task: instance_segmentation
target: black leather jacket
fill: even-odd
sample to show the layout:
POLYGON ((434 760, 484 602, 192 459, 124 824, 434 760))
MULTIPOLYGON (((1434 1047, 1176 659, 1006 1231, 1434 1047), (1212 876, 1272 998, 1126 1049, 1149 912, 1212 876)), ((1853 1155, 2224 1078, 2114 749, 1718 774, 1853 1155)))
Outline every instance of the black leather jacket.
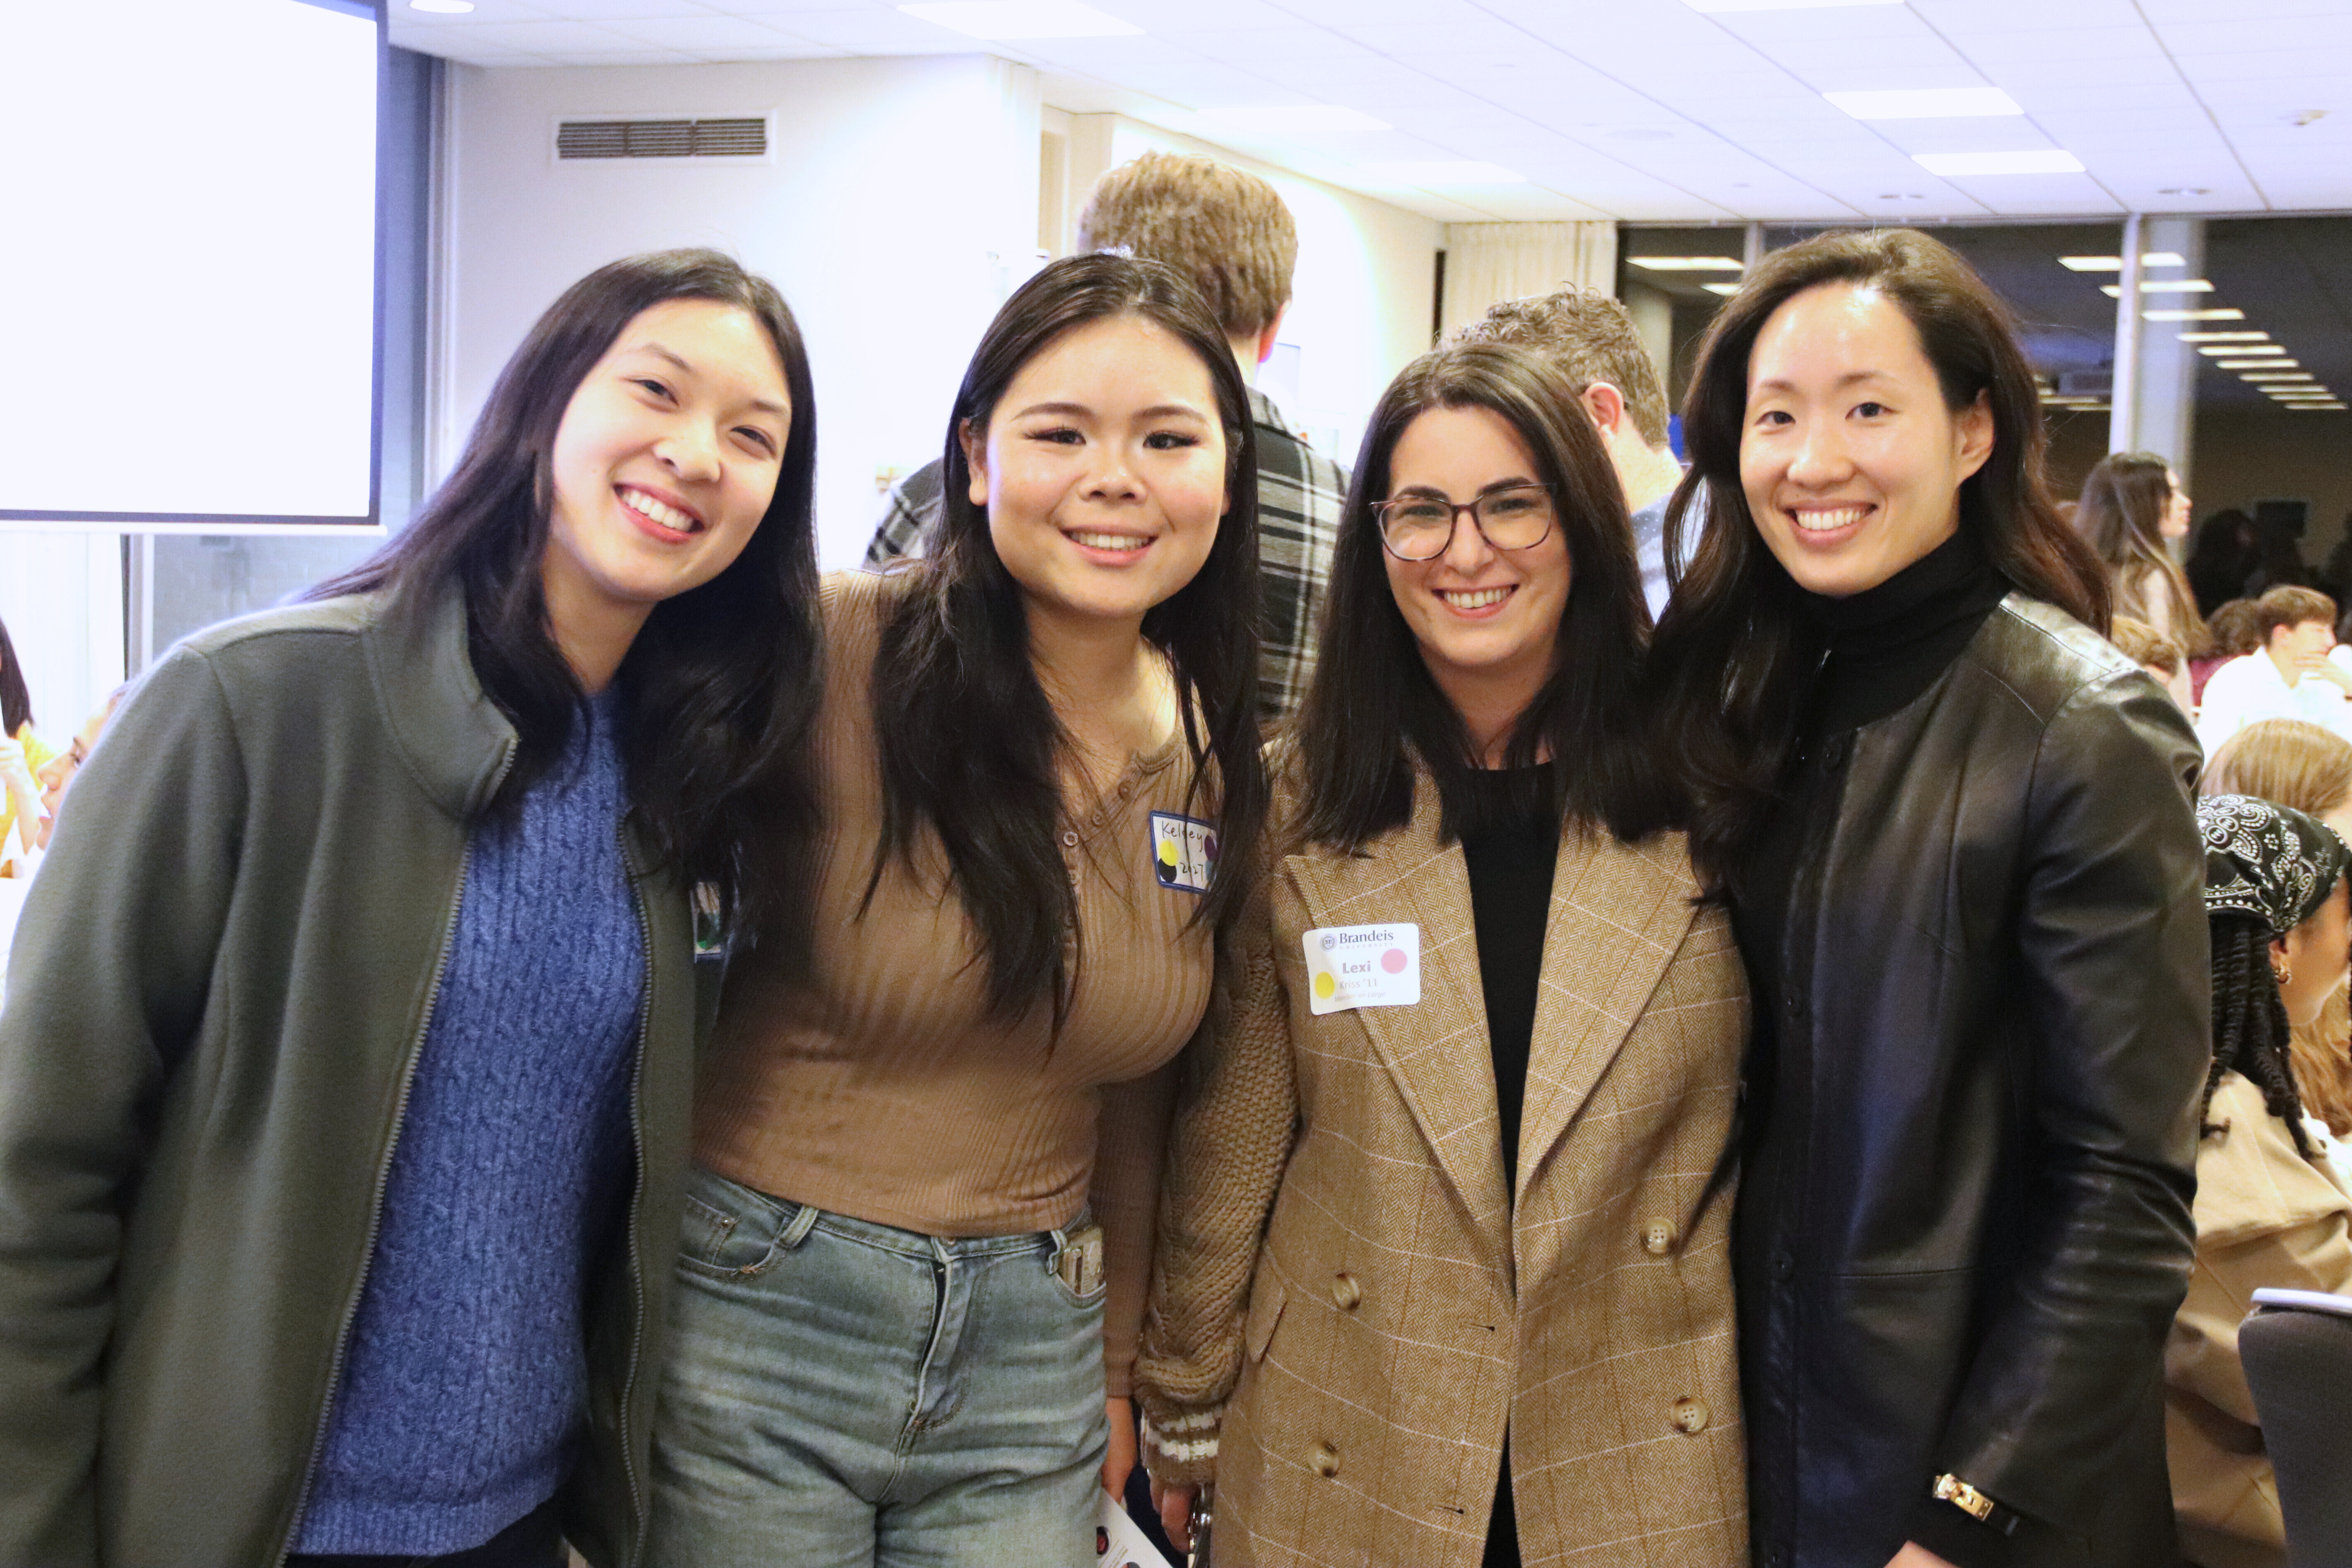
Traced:
POLYGON ((2160 1417, 2160 1349, 2188 1280, 2198 1098, 2210 1056, 2207 934, 2192 791, 2200 755, 2182 715, 2129 661, 2062 611, 2011 593, 1923 694, 1888 716, 1824 739, 1775 963, 1749 954, 1779 1068, 1753 1114, 1738 1237, 1755 1560, 1765 1568, 1881 1568, 1916 1529, 1935 1477, 1948 1471, 2025 1519, 1986 1559, 2152 1568, 2176 1562, 2160 1417))

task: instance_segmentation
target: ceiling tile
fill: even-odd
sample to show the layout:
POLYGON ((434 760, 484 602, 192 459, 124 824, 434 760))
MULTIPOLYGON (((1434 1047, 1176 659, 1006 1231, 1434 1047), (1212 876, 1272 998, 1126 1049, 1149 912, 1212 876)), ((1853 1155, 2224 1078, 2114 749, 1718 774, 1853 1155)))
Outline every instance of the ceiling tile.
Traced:
MULTIPOLYGON (((2130 0, 2064 0, 2064 4, 2052 4, 2050 0, 1908 0, 1908 7, 1940 33, 1956 40, 1974 33, 2022 33, 2110 26, 2144 26, 2139 7, 2130 0)), ((2211 5, 2212 0, 2190 0, 2195 4, 2211 5)))
POLYGON ((1163 37, 1181 37, 1191 32, 1204 30, 1263 29, 1297 26, 1295 16, 1267 0, 1188 0, 1179 7, 1171 7, 1162 0, 1087 0, 1093 7, 1163 37))
POLYGON ((541 0, 541 8, 574 21, 594 22, 706 16, 715 14, 711 7, 698 0, 541 0))
POLYGON ((1522 29, 1506 22, 1483 17, 1474 22, 1354 26, 1347 29, 1347 36, 1366 47, 1402 60, 1416 61, 1433 55, 1492 54, 1544 47, 1522 29))
POLYGON ((976 39, 914 18, 887 6, 866 6, 797 14, 787 26, 797 37, 858 54, 955 54, 977 52, 984 47, 976 39))
POLYGON ((610 22, 604 25, 609 31, 654 47, 695 53, 738 48, 783 48, 795 46, 807 47, 803 40, 751 18, 706 15, 698 17, 676 17, 659 20, 610 22))
POLYGON ((400 0, 393 0, 387 10, 388 29, 397 43, 401 33, 412 29, 436 31, 508 21, 559 19, 559 14, 544 5, 527 4, 522 0, 477 0, 474 12, 460 14, 428 13, 411 10, 400 0))
POLYGON ((1709 20, 1774 56, 1790 48, 1808 49, 1824 44, 1835 46, 1882 40, 1916 41, 1933 37, 1922 19, 1905 5, 1715 13, 1709 20))
POLYGON ((569 20, 486 24, 465 29, 465 37, 469 46, 500 51, 549 57, 578 51, 610 52, 643 47, 636 40, 581 22, 569 20))
POLYGON ((1915 38, 1858 40, 1848 43, 1821 43, 1783 50, 1766 48, 1762 51, 1799 79, 1824 91, 1983 86, 1981 74, 1948 44, 1929 35, 1915 38))
POLYGON ((1366 26, 1460 24, 1472 25, 1490 19, 1487 10, 1466 0, 1276 0, 1281 9, 1299 19, 1349 33, 1366 26))
POLYGON ((2306 50, 2184 57, 2179 61, 2184 76, 2197 88, 2218 82, 2254 82, 2296 79, 2315 76, 2343 79, 2352 76, 2352 47, 2316 47, 2306 50))
POLYGON ((680 51, 652 49, 628 50, 566 50, 550 56, 548 64, 565 67, 590 68, 698 65, 710 63, 693 55, 680 51))
POLYGON ((2290 17, 2247 17, 2231 6, 2209 9, 2200 19, 2158 21, 2156 28, 2166 46, 2178 55, 2201 58, 2238 54, 2290 54, 2313 49, 2352 47, 2352 13, 2339 6, 2333 11, 2290 17))

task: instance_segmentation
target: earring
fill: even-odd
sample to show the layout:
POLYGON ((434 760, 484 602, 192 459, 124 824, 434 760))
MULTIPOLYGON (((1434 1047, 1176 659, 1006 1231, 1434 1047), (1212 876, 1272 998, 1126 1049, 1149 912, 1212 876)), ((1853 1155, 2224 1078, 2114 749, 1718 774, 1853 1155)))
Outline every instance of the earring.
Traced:
POLYGON ((2282 985, 2291 983, 2293 976, 2293 972, 2282 955, 2273 951, 2270 955, 2270 961, 2275 981, 2282 985))

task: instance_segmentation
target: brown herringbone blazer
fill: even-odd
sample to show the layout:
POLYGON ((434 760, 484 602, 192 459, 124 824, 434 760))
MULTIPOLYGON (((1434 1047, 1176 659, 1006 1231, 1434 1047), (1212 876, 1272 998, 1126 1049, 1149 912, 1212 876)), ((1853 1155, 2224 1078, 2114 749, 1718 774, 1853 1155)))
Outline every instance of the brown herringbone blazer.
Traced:
POLYGON ((1466 871, 1458 845, 1440 845, 1434 789, 1423 778, 1411 823, 1358 857, 1293 854, 1274 869, 1247 944, 1249 967, 1234 1015, 1210 1043, 1174 1130, 1139 1384, 1151 1469, 1165 1479, 1216 1479, 1218 1567, 1474 1568, 1479 1563, 1507 1429, 1524 1563, 1595 1568, 1738 1568, 1748 1554, 1729 1253, 1728 1143, 1748 1016, 1745 979, 1724 914, 1698 906, 1683 839, 1665 834, 1637 846, 1564 835, 1554 879, 1524 1114, 1518 1191, 1507 1194, 1466 871), (1423 1001, 1315 1016, 1307 1004, 1302 937, 1318 927, 1406 921, 1422 927, 1423 1001))

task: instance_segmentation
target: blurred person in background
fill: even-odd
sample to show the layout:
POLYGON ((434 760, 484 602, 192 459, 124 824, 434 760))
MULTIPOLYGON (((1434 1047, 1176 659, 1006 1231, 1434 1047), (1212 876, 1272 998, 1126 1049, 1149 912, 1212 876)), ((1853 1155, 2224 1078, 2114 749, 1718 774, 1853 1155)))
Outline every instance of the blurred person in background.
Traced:
POLYGON ((50 810, 45 801, 46 786, 43 776, 59 754, 34 729, 29 688, 5 624, 0 624, 0 878, 28 875, 35 856, 48 838, 50 810))
POLYGON ((2205 651, 2206 633, 2191 588, 2171 554, 2173 542, 2188 535, 2190 501, 2167 460, 2150 452, 2110 454, 2095 466, 2084 482, 2074 523, 2108 571, 2116 614, 2135 618, 2174 639, 2192 657, 2205 651))
POLYGON ((2137 620, 2119 615, 2112 619, 2110 641, 2160 684, 2186 716, 2193 721, 2195 710, 2189 682, 2189 663, 2179 642, 2137 620))
POLYGON ((1723 910, 1703 900, 1669 810, 1675 783, 1647 745, 1639 677, 1646 616, 1620 480, 1556 357, 1518 342, 1444 346, 1404 369, 1373 413, 1341 536, 1318 672, 1281 768, 1276 870, 1256 910, 1237 1005, 1200 1045, 1172 1136, 1152 1310, 1138 1374, 1162 1518, 1180 1539, 1194 1487, 1215 1482, 1215 1562, 1234 1568, 1318 1563, 1514 1568, 1523 1563, 1738 1568, 1748 1558, 1728 1237, 1729 1149, 1747 992, 1723 910), (1357 1000, 1337 989, 1352 939, 1366 974, 1393 930, 1416 932, 1418 961, 1382 959, 1418 993, 1357 1000))
POLYGON ((64 752, 58 753, 38 774, 43 789, 43 800, 51 816, 44 825, 44 846, 68 789, 131 687, 128 682, 114 689, 99 709, 90 713, 64 752))
POLYGON ((2265 719, 2299 717, 2343 734, 2352 731, 2352 709, 2347 709, 2347 688, 2352 688, 2352 674, 2328 658, 2336 645, 2336 604, 2326 595, 2309 588, 2289 585, 2268 589, 2254 603, 2253 622, 2261 640, 2257 650, 2231 660, 2211 673, 2200 698, 2197 735, 2209 757, 2243 726, 2265 719))
POLYGON ((2284 1568, 2289 1560, 2276 1484, 2239 1355, 2238 1332, 2258 1288, 2279 1288, 2334 1294, 2352 1293, 2352 1200, 2324 1170, 2307 1131, 2290 1051, 2290 1028, 2312 1023, 2352 962, 2352 913, 2344 876, 2348 851, 2334 831, 2300 811, 2245 795, 2205 797, 2197 811, 2206 851, 2206 902, 2210 928, 2211 1059, 2203 1092, 2196 1166, 2194 1272, 2165 1346, 2167 1454, 2184 1554, 2196 1568, 2284 1568))
POLYGON ((2051 507, 2039 394, 2009 310, 1960 257, 1918 231, 1826 234, 1768 254, 1717 313, 1698 351, 1683 429, 1712 515, 1660 627, 1650 662, 1664 741, 1695 779, 1692 852, 1730 909, 1755 994, 1735 1244, 1752 1532, 1759 1563, 1801 1568, 2148 1568, 2174 1557, 2158 1369, 2189 1265, 2196 1099, 2208 1056, 2194 743, 2180 710, 2105 639, 2106 574, 2051 507))
POLYGON ((2258 603, 2252 598, 2234 598, 2217 605, 2206 621, 2209 652, 2189 657, 2190 695, 2201 704, 2204 690, 2213 673, 2230 661, 2258 650, 2264 645, 2258 603))
MULTIPOLYGON (((1297 249, 1297 225, 1277 192, 1261 179, 1209 158, 1154 151, 1104 174, 1097 183, 1076 221, 1076 252, 1108 251, 1164 263, 1191 279, 1214 312, 1246 384, 1273 353, 1291 296, 1297 249)), ((1261 670, 1257 695, 1263 718, 1278 720, 1303 698, 1312 672, 1314 643, 1348 477, 1340 466, 1305 444, 1264 391, 1247 384, 1256 452, 1261 670)), ((934 458, 896 485, 863 563, 868 571, 883 571, 905 557, 928 553, 936 541, 942 504, 943 466, 934 458)))
POLYGON ((670 251, 608 264, 550 306, 499 374, 452 474, 404 531, 303 603, 224 624, 182 642, 142 677, 79 776, 21 921, 0 1033, 0 1563, 54 1568, 173 1562, 218 1568, 341 1568, 354 1561, 561 1568, 565 1541, 602 1568, 643 1562, 651 1426, 682 1196, 701 990, 696 927, 777 955, 806 951, 803 857, 813 807, 803 760, 816 687, 813 395, 798 329, 773 287, 712 251, 670 251))
MULTIPOLYGON (((2296 720, 2271 720, 2246 726, 2210 759, 2200 785, 2200 795, 2239 795, 2253 796, 2300 810, 2352 842, 2352 742, 2317 725, 2296 720)), ((2315 1021, 2293 1026, 2292 1067, 2306 1115, 2306 1131, 2340 1180, 2352 1182, 2352 994, 2340 973, 2315 1021)))
MULTIPOLYGON (((1490 308, 1482 319, 1458 329, 1445 339, 1446 347, 1484 342, 1520 344, 1544 353, 1558 364, 1597 431, 1623 491, 1633 532, 1644 597, 1653 619, 1663 613, 1669 591, 1664 555, 1665 510, 1685 472, 1671 446, 1668 406, 1659 373, 1623 304, 1592 289, 1570 288, 1549 295, 1504 301, 1490 308)), ((1703 492, 1691 504, 1704 507, 1703 492)))
POLYGON ((2195 594, 2199 610, 2210 619, 2225 602, 2255 596, 2260 591, 2248 585, 2261 561, 2253 519, 2240 509, 2229 508, 2210 515, 2198 529, 2196 542, 2184 572, 2195 594))

